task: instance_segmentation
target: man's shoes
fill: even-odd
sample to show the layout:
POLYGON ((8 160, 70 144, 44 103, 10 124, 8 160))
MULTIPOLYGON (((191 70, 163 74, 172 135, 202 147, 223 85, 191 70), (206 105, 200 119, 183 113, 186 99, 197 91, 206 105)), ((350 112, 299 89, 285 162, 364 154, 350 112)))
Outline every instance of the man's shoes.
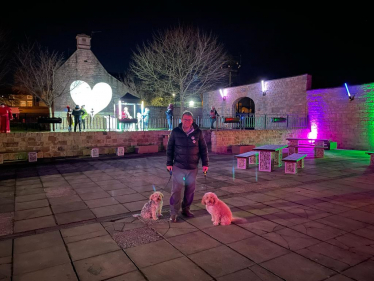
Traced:
POLYGON ((188 210, 183 210, 182 213, 183 216, 190 217, 190 218, 195 216, 194 215, 193 213, 192 213, 188 210))
POLYGON ((177 215, 171 215, 170 220, 172 223, 176 223, 177 221, 177 215))

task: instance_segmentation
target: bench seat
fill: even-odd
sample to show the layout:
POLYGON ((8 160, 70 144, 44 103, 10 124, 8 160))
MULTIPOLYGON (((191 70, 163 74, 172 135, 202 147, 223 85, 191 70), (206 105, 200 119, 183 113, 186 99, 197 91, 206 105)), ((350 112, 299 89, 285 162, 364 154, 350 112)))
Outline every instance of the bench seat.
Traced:
POLYGON ((258 152, 256 151, 252 151, 248 152, 236 155, 235 156, 237 159, 237 168, 240 169, 247 169, 249 164, 258 164, 258 152))
POLYGON ((285 162, 285 173, 288 174, 296 174, 298 170, 298 168, 304 168, 304 158, 308 155, 306 154, 294 153, 282 159, 283 162, 285 162))
POLYGON ((299 152, 299 148, 313 148, 314 150, 314 157, 318 158, 322 158, 324 157, 324 153, 325 147, 323 146, 318 146, 306 144, 305 145, 301 144, 302 145, 293 146, 295 145, 289 145, 288 147, 289 151, 289 155, 290 154, 298 153, 299 152))
POLYGON ((366 151, 368 152, 364 152, 369 155, 370 155, 370 166, 374 166, 374 151, 366 151))

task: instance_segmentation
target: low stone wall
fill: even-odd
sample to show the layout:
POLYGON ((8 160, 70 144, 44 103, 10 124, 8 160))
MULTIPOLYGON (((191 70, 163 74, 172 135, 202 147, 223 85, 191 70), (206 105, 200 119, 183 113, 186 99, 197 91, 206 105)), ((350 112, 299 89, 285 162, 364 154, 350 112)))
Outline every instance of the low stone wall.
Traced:
MULTIPOLYGON (((171 132, 165 131, 142 131, 140 132, 84 132, 80 133, 58 132, 18 133, 0 134, 0 152, 3 156, 4 161, 9 160, 13 160, 26 159, 28 151, 38 151, 38 158, 66 157, 90 155, 91 148, 98 147, 101 154, 114 154, 117 147, 125 147, 125 153, 135 153, 135 146, 151 145, 158 145, 158 151, 163 151, 166 149, 163 144, 164 136, 171 132)), ((305 129, 298 130, 211 130, 203 130, 204 137, 208 145, 211 145, 211 151, 217 153, 226 153, 230 150, 232 145, 250 145, 279 144, 287 144, 286 138, 291 137, 306 137, 309 130, 305 129)))
MULTIPOLYGON (((27 151, 38 151, 38 158, 66 157, 90 155, 90 148, 98 147, 101 154, 111 154, 115 153, 117 147, 125 147, 125 153, 135 153, 135 146, 151 145, 158 145, 158 151, 165 151, 163 143, 164 136, 171 132, 165 131, 142 131, 140 132, 84 132, 80 133, 68 132, 42 132, 16 133, 0 134, 0 152, 3 156, 3 161, 12 160, 27 159, 27 151)), ((206 141, 210 143, 210 130, 203 131, 206 141)))
POLYGON ((239 131, 235 130, 212 131, 211 138, 211 148, 212 152, 219 153, 227 153, 232 145, 254 145, 256 146, 270 144, 287 144, 288 142, 285 138, 296 137, 307 137, 307 134, 311 131, 308 129, 296 129, 292 130, 243 130, 239 131))

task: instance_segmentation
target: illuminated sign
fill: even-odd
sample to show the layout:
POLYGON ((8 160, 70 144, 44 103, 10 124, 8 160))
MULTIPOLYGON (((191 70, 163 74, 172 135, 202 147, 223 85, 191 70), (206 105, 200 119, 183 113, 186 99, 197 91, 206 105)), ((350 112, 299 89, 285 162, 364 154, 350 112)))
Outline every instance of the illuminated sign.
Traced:
MULTIPOLYGON (((85 105, 86 111, 92 113, 92 117, 93 116, 101 111, 107 107, 110 102, 112 98, 112 90, 110 86, 106 83, 98 83, 94 86, 92 91, 90 86, 86 82, 79 80, 73 82, 70 86, 70 93, 73 100, 75 104, 80 106, 85 105)), ((73 109, 76 106, 72 106, 73 109)))

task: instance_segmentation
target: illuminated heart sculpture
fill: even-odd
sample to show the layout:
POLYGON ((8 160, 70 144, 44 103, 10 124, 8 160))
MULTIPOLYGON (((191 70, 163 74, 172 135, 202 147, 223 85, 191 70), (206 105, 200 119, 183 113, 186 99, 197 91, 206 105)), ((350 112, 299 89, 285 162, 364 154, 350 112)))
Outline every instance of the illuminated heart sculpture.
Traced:
POLYGON ((112 90, 110 86, 106 83, 101 82, 95 85, 92 90, 90 86, 86 82, 79 80, 73 82, 70 86, 70 93, 73 100, 75 104, 72 108, 75 108, 75 105, 79 105, 80 106, 85 105, 86 112, 93 116, 108 106, 112 98, 112 90))

